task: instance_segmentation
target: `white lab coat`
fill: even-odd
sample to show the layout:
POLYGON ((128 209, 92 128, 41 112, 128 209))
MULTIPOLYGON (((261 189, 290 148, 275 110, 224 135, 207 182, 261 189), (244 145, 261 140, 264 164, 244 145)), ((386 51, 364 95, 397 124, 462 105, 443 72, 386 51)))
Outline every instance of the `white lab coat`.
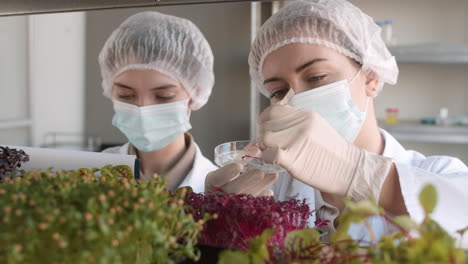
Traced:
MULTIPOLYGON (((427 184, 431 183, 436 187, 438 195, 438 203, 431 217, 450 233, 459 239, 456 231, 468 226, 468 167, 457 158, 445 156, 433 156, 427 157, 415 151, 405 150, 401 144, 386 131, 380 130, 385 142, 385 146, 383 156, 392 158, 395 162, 399 177, 401 189, 405 204, 411 218, 419 222, 423 221, 424 213, 418 199, 421 189, 427 184)), ((276 199, 280 200, 297 199, 307 199, 310 209, 315 209, 315 200, 314 195, 315 189, 300 182, 285 173, 278 180, 272 187, 276 199)), ((354 239, 362 239, 369 241, 369 235, 364 225, 357 224, 351 226, 349 233, 354 239)), ((384 234, 388 228, 380 219, 372 219, 371 224, 378 238, 384 234)), ((468 248, 468 237, 464 237, 463 242, 459 241, 463 248, 468 248)), ((315 215, 309 221, 309 225, 313 226, 315 215)))
MULTIPOLYGON (((197 144, 193 142, 195 144, 196 150, 193 166, 191 170, 184 179, 178 187, 184 187, 188 186, 192 188, 194 192, 199 193, 204 192, 205 180, 207 174, 212 171, 213 171, 219 168, 216 166, 202 154, 197 144)), ((118 147, 109 148, 103 151, 106 153, 129 154, 129 146, 130 142, 118 147)))

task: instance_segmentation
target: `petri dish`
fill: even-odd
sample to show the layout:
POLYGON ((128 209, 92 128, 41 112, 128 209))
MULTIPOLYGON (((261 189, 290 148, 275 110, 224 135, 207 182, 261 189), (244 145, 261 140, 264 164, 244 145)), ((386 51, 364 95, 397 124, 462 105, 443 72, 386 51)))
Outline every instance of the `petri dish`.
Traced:
POLYGON ((283 172, 286 170, 280 166, 271 164, 265 163, 261 157, 261 155, 254 155, 245 151, 246 147, 252 142, 248 140, 242 140, 238 141, 227 142, 219 145, 215 148, 215 163, 221 167, 229 163, 233 162, 237 162, 243 164, 246 171, 254 169, 258 169, 267 172, 271 173, 276 172, 283 172))

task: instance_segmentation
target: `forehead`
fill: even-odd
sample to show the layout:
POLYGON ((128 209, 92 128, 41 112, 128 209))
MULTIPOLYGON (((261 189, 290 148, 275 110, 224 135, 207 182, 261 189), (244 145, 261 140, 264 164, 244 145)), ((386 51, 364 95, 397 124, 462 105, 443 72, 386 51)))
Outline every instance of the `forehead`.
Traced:
POLYGON ((154 70, 148 70, 146 69, 142 70, 138 70, 134 69, 136 70, 129 70, 124 72, 120 74, 114 78, 114 82, 123 82, 123 81, 132 83, 145 82, 151 83, 152 82, 177 82, 176 80, 169 76, 158 71, 154 70))
POLYGON ((298 67, 312 60, 319 58, 326 59, 326 63, 334 65, 350 65, 350 61, 348 57, 333 49, 320 45, 305 43, 294 43, 283 46, 271 53, 265 58, 262 69, 262 73, 265 78, 271 77, 270 75, 278 74, 278 73, 286 71, 293 71, 298 67))

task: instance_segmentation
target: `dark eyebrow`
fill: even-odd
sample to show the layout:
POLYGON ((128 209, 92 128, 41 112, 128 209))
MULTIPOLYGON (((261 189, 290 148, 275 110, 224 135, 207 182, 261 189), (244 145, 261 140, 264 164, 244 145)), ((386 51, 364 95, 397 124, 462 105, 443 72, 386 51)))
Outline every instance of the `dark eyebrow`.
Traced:
POLYGON ((133 90, 134 90, 132 87, 119 83, 118 84, 117 82, 113 84, 122 88, 133 90))
MULTIPOLYGON (((327 61, 327 59, 323 58, 316 58, 298 67, 295 71, 297 73, 298 73, 302 71, 313 64, 318 62, 327 61)), ((266 84, 272 82, 282 81, 282 79, 280 78, 275 77, 265 80, 263 84, 266 84)))
POLYGON ((166 85, 165 85, 158 87, 157 87, 150 89, 151 91, 156 90, 160 90, 172 88, 174 88, 177 86, 170 84, 166 85))
POLYGON ((265 80, 263 84, 265 85, 266 84, 272 82, 282 81, 282 80, 281 78, 273 77, 274 78, 270 78, 266 80, 265 80))
POLYGON ((301 72, 302 71, 313 64, 319 62, 328 60, 324 58, 317 58, 315 59, 314 59, 298 67, 295 71, 297 73, 301 72))
MULTIPOLYGON (((153 88, 149 89, 152 90, 150 91, 157 90, 167 89, 172 88, 177 86, 170 84, 166 85, 165 85, 158 87, 153 88)), ((117 83, 117 82, 113 84, 122 88, 133 90, 135 89, 127 85, 121 83, 117 83)))

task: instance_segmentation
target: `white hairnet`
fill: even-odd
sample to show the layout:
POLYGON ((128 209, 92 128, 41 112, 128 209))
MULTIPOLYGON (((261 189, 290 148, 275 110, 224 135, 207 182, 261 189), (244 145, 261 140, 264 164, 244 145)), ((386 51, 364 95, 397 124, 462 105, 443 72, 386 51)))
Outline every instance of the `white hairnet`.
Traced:
POLYGON ((106 97, 111 97, 114 78, 125 71, 149 69, 158 71, 180 82, 192 99, 192 109, 196 110, 202 107, 207 101, 211 93, 214 84, 213 61, 213 56, 210 46, 201 32, 193 23, 188 20, 155 12, 142 12, 130 17, 119 26, 110 36, 103 47, 99 56, 99 63, 101 68, 103 93, 106 97))
POLYGON ((381 30, 372 19, 352 4, 344 0, 301 0, 290 3, 280 10, 269 19, 265 23, 261 28, 252 46, 249 57, 250 75, 257 87, 264 95, 268 96, 263 83, 262 67, 265 59, 269 54, 285 45, 293 43, 308 43, 327 46, 362 64, 362 69, 367 75, 380 80, 380 88, 386 83, 395 84, 398 76, 398 69, 395 58, 391 55, 381 37, 381 30))

